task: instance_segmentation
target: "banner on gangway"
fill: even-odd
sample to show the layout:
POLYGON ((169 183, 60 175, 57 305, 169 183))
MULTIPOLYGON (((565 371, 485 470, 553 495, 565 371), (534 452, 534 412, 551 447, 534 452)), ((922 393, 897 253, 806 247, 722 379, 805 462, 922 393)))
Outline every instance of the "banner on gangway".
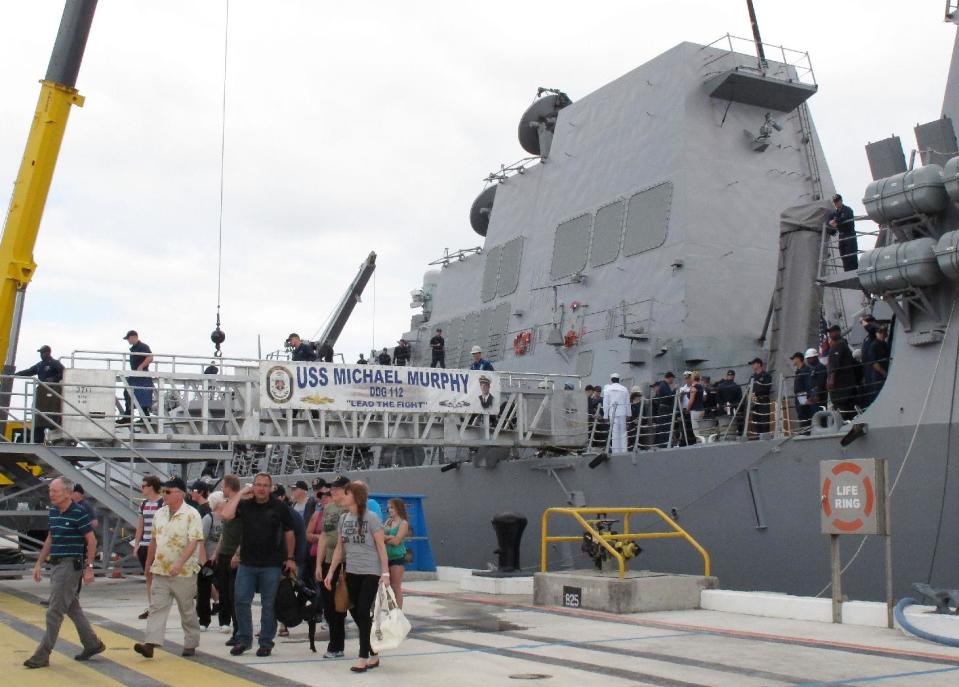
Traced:
POLYGON ((260 363, 260 407, 279 409, 289 408, 319 410, 494 414, 499 413, 501 389, 499 377, 495 372, 449 369, 402 367, 371 365, 350 365, 304 362, 267 362, 260 363))

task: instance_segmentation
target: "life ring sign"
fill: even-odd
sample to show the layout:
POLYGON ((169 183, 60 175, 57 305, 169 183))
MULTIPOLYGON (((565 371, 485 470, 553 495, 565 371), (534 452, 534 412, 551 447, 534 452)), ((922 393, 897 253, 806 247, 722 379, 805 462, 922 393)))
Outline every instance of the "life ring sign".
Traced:
POLYGON ((820 461, 821 532, 827 534, 882 535, 886 533, 885 471, 885 459, 856 459, 836 461, 820 461))

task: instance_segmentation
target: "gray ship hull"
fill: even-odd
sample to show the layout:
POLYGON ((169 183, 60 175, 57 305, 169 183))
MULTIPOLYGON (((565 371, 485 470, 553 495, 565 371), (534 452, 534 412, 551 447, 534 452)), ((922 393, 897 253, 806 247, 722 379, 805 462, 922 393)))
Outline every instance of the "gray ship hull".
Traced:
MULTIPOLYGON (((839 435, 705 445, 615 456, 595 469, 588 468, 589 457, 535 459, 501 462, 494 468, 475 468, 468 464, 443 474, 431 467, 369 471, 355 476, 370 481, 374 491, 421 493, 427 496, 425 508, 434 557, 442 565, 484 568, 495 559, 496 540, 489 520, 500 511, 517 511, 529 519, 520 557, 524 567, 539 567, 541 516, 546 507, 567 505, 567 494, 547 468, 552 464, 567 491, 582 491, 588 506, 652 506, 678 510, 678 523, 700 542, 709 553, 723 589, 766 590, 802 595, 819 595, 829 582, 829 537, 820 533, 819 460, 887 456, 891 481, 899 474, 913 433, 899 428, 876 428, 844 450, 839 435)), ((906 595, 912 582, 929 582, 938 586, 955 586, 959 551, 954 544, 959 513, 959 485, 945 450, 951 426, 924 424, 916 434, 914 445, 891 500, 894 584, 896 596, 906 595)), ((869 537, 843 579, 843 592, 853 599, 879 600, 884 598, 883 538, 869 537)), ((685 573, 701 573, 703 559, 679 539, 650 542, 631 567, 685 573)), ((842 557, 847 563, 863 541, 861 536, 842 537, 842 557)), ((564 551, 550 551, 550 565, 563 564, 564 551)), ((577 567, 590 565, 573 545, 577 567)), ((653 519, 644 524, 657 529, 653 519)))

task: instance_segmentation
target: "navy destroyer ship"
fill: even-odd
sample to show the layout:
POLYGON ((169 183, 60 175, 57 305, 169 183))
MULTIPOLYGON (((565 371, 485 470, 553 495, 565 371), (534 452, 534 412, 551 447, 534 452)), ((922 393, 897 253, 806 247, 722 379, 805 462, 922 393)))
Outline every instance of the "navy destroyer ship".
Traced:
MULTIPOLYGON (((521 553, 524 566, 535 566, 539 548, 539 515, 551 505, 656 506, 670 513, 712 553, 714 571, 725 588, 820 594, 829 580, 829 541, 820 534, 819 462, 839 458, 885 458, 889 461, 896 593, 918 580, 954 587, 959 496, 952 438, 959 362, 955 249, 959 222, 955 119, 959 114, 959 58, 953 58, 942 111, 915 130, 917 152, 907 159, 898 136, 866 146, 875 182, 866 192, 867 217, 859 217, 859 269, 846 271, 826 222, 835 190, 807 103, 819 89, 807 53, 765 46, 757 33, 752 41, 726 36, 711 45, 683 43, 586 96, 543 87, 517 126, 524 158, 494 171, 469 212, 482 247, 445 254, 413 293, 414 314, 408 332, 418 389, 405 388, 403 367, 376 374, 352 367, 337 374, 320 370, 326 363, 290 363, 284 351, 265 360, 197 357, 157 353, 150 372, 124 370, 124 354, 77 351, 65 358, 63 383, 10 382, 2 404, 9 441, 0 445, 0 469, 7 479, 0 522, 6 533, 22 532, 43 482, 31 465, 78 481, 108 513, 106 550, 119 546, 136 515, 135 485, 143 473, 274 474, 280 482, 340 472, 368 481, 375 493, 421 495, 432 555, 440 564, 485 568, 497 547, 489 519, 504 510, 522 513, 531 520, 521 553), (807 434, 797 430, 788 354, 820 343, 824 322, 839 324, 854 345, 861 336, 857 318, 869 313, 892 327, 892 352, 886 391, 848 422, 826 405, 807 434), (733 416, 746 424, 741 436, 727 415, 689 431, 677 402, 666 413, 671 429, 663 443, 650 433, 662 413, 649 402, 649 386, 667 371, 717 374, 733 368, 744 383, 753 357, 765 359, 776 383, 768 411, 753 406, 748 387, 733 416), (616 453, 588 415, 584 385, 605 383, 613 371, 642 392, 639 427, 625 452, 616 453), (431 369, 431 337, 443 329, 447 370, 431 369), (476 346, 497 370, 464 374, 476 346), (131 399, 133 422, 116 422, 124 394, 131 399), (476 402, 485 382, 496 403, 476 402), (344 379, 343 389, 325 385, 325 379, 344 379)), ((877 538, 848 538, 844 591, 854 598, 881 599, 883 547, 877 538)), ((641 553, 640 566, 690 573, 702 564, 694 551, 660 542, 641 553)), ((375 264, 373 255, 364 263, 316 348, 330 347, 375 264)), ((77 71, 47 75, 70 91, 77 71)), ((574 549, 556 551, 566 564, 581 564, 574 549)))

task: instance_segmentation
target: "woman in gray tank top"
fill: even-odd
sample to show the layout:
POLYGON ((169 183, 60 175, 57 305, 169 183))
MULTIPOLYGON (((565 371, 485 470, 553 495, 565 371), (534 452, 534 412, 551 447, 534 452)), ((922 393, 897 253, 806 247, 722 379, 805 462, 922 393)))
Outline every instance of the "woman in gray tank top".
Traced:
POLYGON ((389 571, 383 529, 380 519, 367 509, 368 489, 364 482, 354 481, 345 487, 343 504, 348 510, 340 518, 338 531, 339 535, 329 572, 323 582, 327 589, 332 589, 333 572, 341 562, 345 560, 346 581, 352 606, 350 612, 357 626, 360 640, 359 662, 351 667, 352 672, 362 672, 379 667, 379 658, 369 658, 376 655, 371 651, 370 638, 372 623, 372 610, 379 585, 389 585, 389 571))

